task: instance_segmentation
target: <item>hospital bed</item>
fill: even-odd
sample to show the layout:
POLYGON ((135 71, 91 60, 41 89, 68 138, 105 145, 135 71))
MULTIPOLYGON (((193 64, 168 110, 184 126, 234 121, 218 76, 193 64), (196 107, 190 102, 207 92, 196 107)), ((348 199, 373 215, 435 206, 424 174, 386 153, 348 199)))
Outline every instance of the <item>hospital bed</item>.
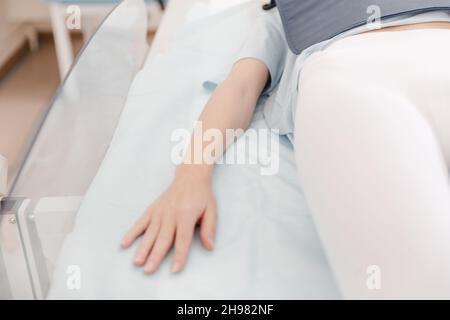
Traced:
MULTIPOLYGON (((219 165, 215 171, 214 188, 217 196, 219 216, 217 242, 213 253, 206 253, 195 239, 186 270, 179 275, 170 274, 167 260, 155 276, 149 277, 131 263, 135 248, 125 251, 119 248, 120 238, 147 206, 169 184, 174 168, 169 155, 174 144, 170 140, 171 133, 178 128, 190 129, 211 93, 203 84, 205 79, 223 79, 260 9, 260 2, 256 0, 170 0, 150 51, 146 39, 147 21, 144 2, 140 0, 125 0, 113 10, 79 55, 32 139, 20 170, 8 179, 7 197, 2 200, 0 219, 0 299, 38 299, 123 298, 127 299, 202 298, 286 299, 339 298, 339 293, 317 235, 297 178, 292 147, 286 138, 269 133, 269 138, 276 143, 279 151, 279 171, 273 176, 261 176, 261 164, 219 165)), ((259 104, 251 126, 255 129, 267 129, 261 113, 263 99, 259 104)), ((245 148, 245 135, 228 153, 245 148)), ((249 138, 250 143, 259 143, 249 138)))

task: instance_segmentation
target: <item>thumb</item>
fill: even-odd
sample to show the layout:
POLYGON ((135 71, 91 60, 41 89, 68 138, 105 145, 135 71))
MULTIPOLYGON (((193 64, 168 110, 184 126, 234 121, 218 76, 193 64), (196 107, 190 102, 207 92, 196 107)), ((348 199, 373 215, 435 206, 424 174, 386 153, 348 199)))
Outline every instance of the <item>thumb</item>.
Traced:
POLYGON ((216 222, 217 218, 216 209, 216 204, 214 199, 208 203, 201 221, 200 232, 200 238, 203 245, 207 250, 213 250, 216 231, 216 222))

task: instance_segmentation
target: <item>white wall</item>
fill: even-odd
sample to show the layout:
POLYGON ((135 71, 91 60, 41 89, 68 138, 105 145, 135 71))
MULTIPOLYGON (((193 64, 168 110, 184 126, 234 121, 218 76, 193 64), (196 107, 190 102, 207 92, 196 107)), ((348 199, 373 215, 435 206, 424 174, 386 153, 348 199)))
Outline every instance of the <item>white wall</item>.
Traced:
POLYGON ((8 14, 8 5, 6 0, 0 0, 0 66, 2 66, 21 45, 22 45, 26 38, 25 35, 25 29, 23 25, 19 23, 12 22, 8 14))
POLYGON ((8 13, 11 20, 16 21, 35 21, 48 20, 49 17, 47 5, 47 0, 0 0, 1 1, 6 1, 8 5, 8 13))

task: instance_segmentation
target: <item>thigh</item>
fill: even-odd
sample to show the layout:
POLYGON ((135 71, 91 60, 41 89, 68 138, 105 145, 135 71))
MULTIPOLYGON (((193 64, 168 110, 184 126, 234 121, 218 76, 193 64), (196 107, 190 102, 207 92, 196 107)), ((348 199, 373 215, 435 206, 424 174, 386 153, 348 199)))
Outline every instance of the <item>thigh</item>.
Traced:
POLYGON ((444 155, 432 125, 402 88, 396 88, 378 78, 378 68, 371 69, 364 64, 359 65, 349 56, 337 63, 338 54, 318 57, 305 68, 300 79, 300 91, 296 116, 295 149, 299 172, 307 200, 335 274, 345 297, 354 298, 441 298, 450 296, 450 190, 444 155), (381 269, 382 281, 380 290, 373 290, 367 286, 368 271, 372 265, 381 269), (365 70, 373 77, 361 77, 361 69, 365 70))
POLYGON ((428 58, 423 60, 420 67, 411 79, 411 91, 410 89, 411 98, 422 112, 429 123, 432 127, 444 156, 448 168, 450 171, 450 58, 450 36, 443 43, 439 43, 435 48, 428 53, 428 58))
POLYGON ((340 40, 326 50, 311 64, 313 69, 318 61, 327 63, 332 71, 337 74, 347 73, 369 85, 374 86, 375 91, 379 88, 389 89, 399 94, 403 94, 424 117, 432 128, 444 157, 448 168, 450 169, 450 61, 450 30, 442 29, 427 29, 423 30, 412 30, 400 32, 387 32, 375 34, 365 34, 340 40))

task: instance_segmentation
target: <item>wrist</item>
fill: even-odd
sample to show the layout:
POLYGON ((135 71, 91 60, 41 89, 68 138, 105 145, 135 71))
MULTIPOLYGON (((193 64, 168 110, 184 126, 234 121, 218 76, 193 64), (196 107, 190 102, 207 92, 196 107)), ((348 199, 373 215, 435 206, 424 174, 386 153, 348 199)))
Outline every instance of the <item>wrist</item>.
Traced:
POLYGON ((203 180, 209 182, 211 181, 214 167, 213 165, 201 164, 181 164, 176 168, 175 179, 184 179, 188 178, 189 179, 203 180))

